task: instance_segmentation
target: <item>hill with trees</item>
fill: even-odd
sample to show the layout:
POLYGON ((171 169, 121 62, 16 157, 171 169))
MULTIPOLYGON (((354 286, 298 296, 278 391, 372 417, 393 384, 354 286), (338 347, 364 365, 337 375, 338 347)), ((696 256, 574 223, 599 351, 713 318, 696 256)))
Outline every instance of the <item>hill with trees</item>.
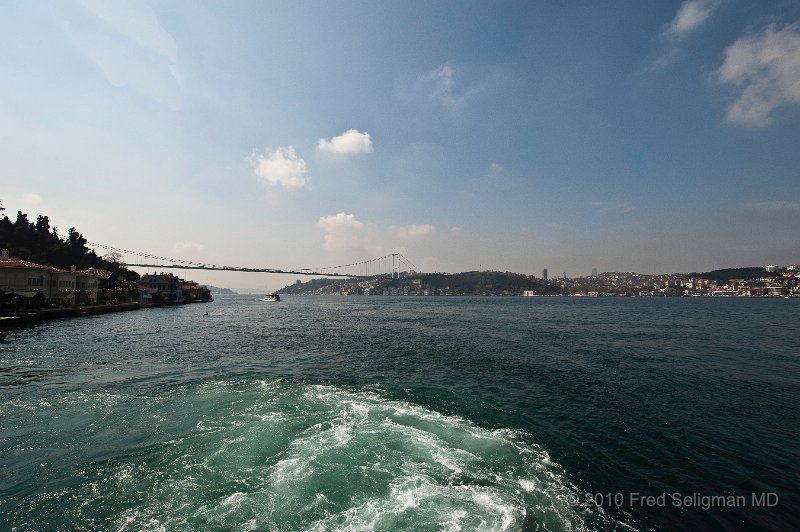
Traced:
MULTIPOLYGON (((27 215, 19 210, 14 223, 4 214, 0 220, 0 249, 8 249, 11 255, 20 259, 67 270, 74 265, 78 270, 91 268, 108 270, 116 273, 118 278, 133 282, 140 277, 137 273, 119 266, 114 255, 101 257, 87 247, 87 241, 75 227, 69 228, 66 234, 62 236, 57 227, 51 227, 48 216, 39 215, 34 223, 29 220, 27 215)), ((0 202, 0 212, 5 210, 0 202)))
POLYGON ((779 277, 779 273, 775 272, 769 272, 763 267, 744 267, 742 268, 728 268, 715 270, 698 274, 690 274, 690 276, 711 280, 723 282, 728 282, 732 279, 740 279, 747 280, 763 278, 772 278, 779 277))
POLYGON ((355 294, 367 293, 376 294, 387 292, 392 293, 412 293, 417 294, 426 292, 430 295, 518 295, 527 290, 535 290, 537 294, 548 295, 559 293, 559 287, 532 276, 510 272, 488 271, 471 271, 459 273, 419 273, 403 272, 400 278, 392 278, 388 275, 376 276, 368 279, 348 278, 321 278, 303 282, 299 281, 280 290, 284 294, 338 294, 342 293, 355 294))

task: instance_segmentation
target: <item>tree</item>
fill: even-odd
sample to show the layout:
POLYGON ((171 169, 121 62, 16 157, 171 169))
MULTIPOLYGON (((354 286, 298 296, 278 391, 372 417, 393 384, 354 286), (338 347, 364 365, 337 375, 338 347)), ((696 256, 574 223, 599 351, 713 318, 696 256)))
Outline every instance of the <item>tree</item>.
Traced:
POLYGON ((113 251, 111 251, 103 256, 102 259, 107 262, 110 263, 119 263, 123 257, 120 253, 113 251))
POLYGON ((67 258, 70 264, 79 267, 88 266, 86 258, 88 251, 86 247, 87 240, 73 227, 68 230, 68 235, 66 243, 67 247, 67 258))

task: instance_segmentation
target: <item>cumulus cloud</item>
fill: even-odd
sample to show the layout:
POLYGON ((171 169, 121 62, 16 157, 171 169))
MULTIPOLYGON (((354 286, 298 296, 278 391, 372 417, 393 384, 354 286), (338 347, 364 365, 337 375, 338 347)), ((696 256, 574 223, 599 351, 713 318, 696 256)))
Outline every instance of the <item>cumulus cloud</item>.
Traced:
POLYGON ((463 232, 463 227, 461 226, 454 226, 450 228, 450 231, 453 233, 459 233, 463 232))
POLYGON ((686 0, 680 7, 674 19, 667 26, 664 30, 664 35, 676 39, 683 39, 703 25, 719 6, 720 0, 686 0))
POLYGON ((254 170, 254 174, 260 178, 264 183, 272 186, 277 185, 289 190, 306 187, 308 168, 306 162, 297 155, 293 147, 289 146, 288 148, 279 147, 271 153, 254 151, 248 159, 254 170))
POLYGON ((776 201, 770 201, 768 202, 758 202, 746 203, 745 206, 750 209, 753 210, 769 212, 796 212, 800 211, 800 202, 776 201))
POLYGON ((360 132, 355 129, 350 129, 340 135, 333 137, 329 140, 323 138, 319 139, 316 149, 321 152, 339 156, 346 156, 373 152, 373 145, 369 133, 365 132, 360 132))
POLYGON ((717 79, 722 83, 735 86, 739 92, 737 98, 729 108, 726 118, 731 123, 762 127, 772 123, 771 112, 782 105, 800 103, 800 22, 781 28, 775 25, 769 25, 760 32, 743 36, 726 49, 724 62, 716 72, 717 79))
POLYGON ((391 226, 389 229, 399 238, 407 239, 420 237, 435 231, 435 226, 428 224, 411 224, 406 226, 391 226))
POLYGON ((324 246, 328 249, 350 249, 362 247, 365 243, 363 232, 366 224, 356 219, 355 215, 341 212, 335 215, 320 217, 316 225, 324 231, 324 246))

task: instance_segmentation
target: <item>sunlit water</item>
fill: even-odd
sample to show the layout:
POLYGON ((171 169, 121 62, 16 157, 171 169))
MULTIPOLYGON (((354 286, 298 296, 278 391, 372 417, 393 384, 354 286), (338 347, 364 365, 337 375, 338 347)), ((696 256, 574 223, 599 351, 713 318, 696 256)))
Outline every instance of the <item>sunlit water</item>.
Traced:
POLYGON ((707 529, 798 528, 800 481, 800 333, 798 300, 755 300, 508 298, 286 297, 279 303, 266 303, 253 296, 222 296, 215 303, 56 321, 13 331, 0 347, 0 529, 49 529, 458 530, 707 529), (675 506, 673 495, 745 495, 747 504, 691 508, 675 506), (755 507, 751 493, 777 493, 777 506, 755 507), (666 494, 665 505, 640 503, 643 496, 666 494))

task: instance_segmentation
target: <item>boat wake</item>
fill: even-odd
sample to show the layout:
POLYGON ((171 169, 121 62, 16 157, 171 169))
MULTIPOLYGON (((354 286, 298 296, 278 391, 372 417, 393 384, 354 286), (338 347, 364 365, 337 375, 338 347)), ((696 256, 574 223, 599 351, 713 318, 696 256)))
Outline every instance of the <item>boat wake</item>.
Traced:
POLYGON ((408 402, 383 399, 378 393, 349 390, 337 387, 286 382, 223 381, 191 386, 146 400, 118 400, 102 420, 103 426, 78 445, 93 445, 92 435, 123 430, 130 444, 114 457, 82 461, 79 474, 88 481, 52 495, 78 524, 108 524, 120 530, 227 528, 301 530, 518 530, 522 529, 567 530, 624 527, 597 508, 575 505, 576 488, 567 481, 562 469, 525 434, 511 430, 488 430, 456 416, 449 416, 408 402))

